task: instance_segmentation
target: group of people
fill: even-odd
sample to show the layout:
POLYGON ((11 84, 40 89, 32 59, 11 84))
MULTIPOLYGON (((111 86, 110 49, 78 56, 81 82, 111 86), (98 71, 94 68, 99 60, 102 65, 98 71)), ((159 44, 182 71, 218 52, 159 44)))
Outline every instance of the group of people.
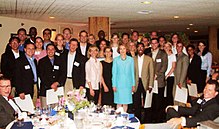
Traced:
POLYGON ((57 34, 54 43, 51 39, 51 30, 47 28, 43 32, 43 38, 37 36, 37 29, 31 26, 29 33, 30 38, 27 38, 27 34, 24 28, 19 29, 17 33, 17 37, 11 37, 1 58, 1 72, 4 77, 11 80, 11 84, 6 86, 0 86, 0 88, 12 88, 10 96, 18 96, 22 99, 25 99, 25 95, 30 94, 35 105, 38 97, 40 99, 41 107, 46 107, 46 90, 51 89, 57 90, 57 88, 63 86, 65 94, 74 89, 82 89, 86 88, 86 96, 89 101, 94 101, 95 104, 110 105, 117 108, 122 107, 127 112, 134 112, 136 117, 138 117, 141 123, 150 122, 156 123, 159 122, 164 122, 166 118, 165 109, 167 105, 179 104, 174 101, 176 87, 187 87, 187 84, 196 83, 199 93, 202 93, 208 80, 210 79, 212 59, 212 54, 208 51, 206 42, 199 42, 197 54, 194 45, 185 46, 180 39, 178 34, 173 34, 169 43, 164 36, 158 36, 156 32, 151 32, 150 37, 142 37, 139 43, 139 33, 134 30, 131 34, 123 33, 120 38, 119 34, 113 33, 109 42, 105 37, 105 33, 102 29, 98 34, 99 40, 97 40, 93 34, 89 34, 83 29, 79 34, 79 39, 72 38, 72 30, 69 28, 65 28, 62 34, 57 34), (158 85, 158 93, 153 93, 152 105, 151 108, 144 109, 144 105, 146 93, 151 93, 154 85, 158 85), (164 93, 166 87, 166 98, 164 93))

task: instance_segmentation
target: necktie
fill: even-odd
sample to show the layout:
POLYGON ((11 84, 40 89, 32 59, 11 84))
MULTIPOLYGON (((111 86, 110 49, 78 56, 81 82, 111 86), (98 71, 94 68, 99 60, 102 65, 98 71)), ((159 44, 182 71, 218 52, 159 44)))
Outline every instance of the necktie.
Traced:
POLYGON ((201 106, 200 111, 204 110, 203 109, 203 107, 206 102, 206 100, 204 98, 201 103, 201 106))

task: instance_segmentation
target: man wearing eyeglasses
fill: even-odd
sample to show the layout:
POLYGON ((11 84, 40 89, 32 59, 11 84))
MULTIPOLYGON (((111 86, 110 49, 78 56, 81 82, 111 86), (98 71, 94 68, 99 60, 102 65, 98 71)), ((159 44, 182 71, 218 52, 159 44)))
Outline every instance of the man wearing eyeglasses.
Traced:
POLYGON ((5 128, 9 123, 15 119, 14 115, 17 113, 21 112, 20 111, 19 109, 13 101, 12 99, 9 99, 9 96, 11 92, 11 82, 8 78, 2 77, 0 77, 0 129, 3 128, 5 128))

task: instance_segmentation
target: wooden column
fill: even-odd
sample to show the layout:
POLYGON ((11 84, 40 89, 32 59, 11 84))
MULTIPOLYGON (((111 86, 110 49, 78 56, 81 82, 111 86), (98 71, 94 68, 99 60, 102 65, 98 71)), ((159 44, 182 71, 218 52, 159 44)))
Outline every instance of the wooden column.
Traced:
POLYGON ((89 34, 94 34, 97 41, 99 39, 98 37, 98 33, 101 29, 102 30, 105 32, 106 37, 104 37, 108 40, 109 39, 110 31, 109 21, 109 17, 89 17, 89 24, 88 22, 89 26, 89 34))
POLYGON ((219 35, 218 36, 219 27, 217 26, 211 26, 208 28, 209 32, 209 49, 212 53, 213 57, 213 62, 217 61, 215 62, 219 63, 219 55, 218 57, 219 53, 219 48, 218 50, 219 46, 219 41, 218 43, 219 35))

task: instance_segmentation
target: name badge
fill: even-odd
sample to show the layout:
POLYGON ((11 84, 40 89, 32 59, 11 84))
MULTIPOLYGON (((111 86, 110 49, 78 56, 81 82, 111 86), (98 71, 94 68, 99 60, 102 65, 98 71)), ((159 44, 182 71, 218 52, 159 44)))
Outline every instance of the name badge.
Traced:
POLYGON ((56 52, 55 53, 56 56, 60 56, 60 53, 56 52))
POLYGON ((203 99, 198 99, 197 102, 199 104, 201 104, 202 100, 203 99))
POLYGON ((78 62, 74 62, 74 65, 78 67, 80 64, 78 62))
POLYGON ((29 65, 25 65, 25 68, 26 70, 31 68, 30 67, 29 65))
POLYGON ((55 65, 54 64, 54 69, 57 70, 59 70, 59 66, 55 65))
POLYGON ((159 62, 157 63, 161 62, 161 59, 156 59, 156 62, 159 62))

